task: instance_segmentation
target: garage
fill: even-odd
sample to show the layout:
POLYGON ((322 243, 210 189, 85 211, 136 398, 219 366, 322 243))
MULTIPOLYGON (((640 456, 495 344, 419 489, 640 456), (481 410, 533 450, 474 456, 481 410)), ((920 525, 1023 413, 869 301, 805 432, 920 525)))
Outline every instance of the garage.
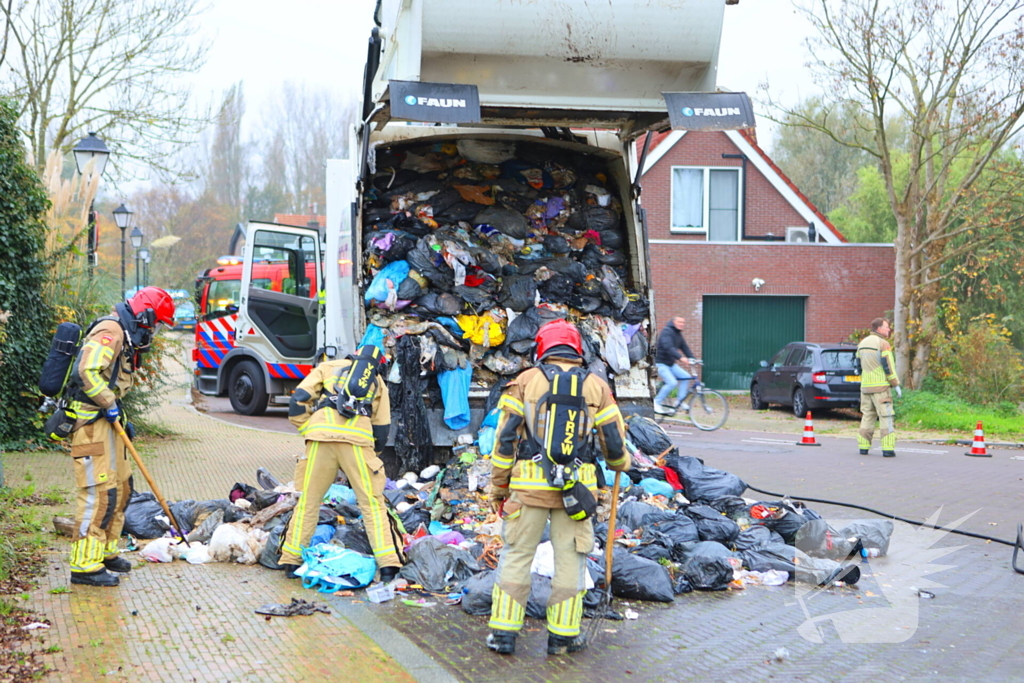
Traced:
POLYGON ((751 296, 705 295, 703 299, 702 332, 702 343, 704 366, 703 380, 711 388, 723 390, 745 390, 749 388, 750 380, 762 360, 766 360, 788 342, 805 340, 805 296, 751 296))

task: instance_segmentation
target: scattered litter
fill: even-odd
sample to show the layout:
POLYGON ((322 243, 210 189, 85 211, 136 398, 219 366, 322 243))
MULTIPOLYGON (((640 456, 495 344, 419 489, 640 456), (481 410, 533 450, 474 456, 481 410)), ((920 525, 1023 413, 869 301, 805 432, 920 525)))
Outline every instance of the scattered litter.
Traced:
POLYGON ((303 599, 296 598, 292 598, 290 604, 266 604, 256 609, 254 613, 269 616, 282 616, 287 617, 299 615, 310 615, 316 612, 321 612, 327 614, 331 613, 330 609, 324 604, 315 602, 310 602, 303 599))
POLYGON ((773 658, 777 661, 783 661, 788 658, 789 658, 790 654, 788 650, 784 647, 780 647, 775 650, 773 654, 773 658))
POLYGON ((381 603, 392 600, 395 596, 395 590, 392 584, 378 583, 370 586, 366 589, 367 598, 374 603, 381 603))
POLYGON ((430 602, 423 599, 416 600, 410 599, 403 599, 402 602, 404 604, 415 607, 432 607, 436 605, 436 602, 430 602))
POLYGON ((639 618, 639 613, 629 608, 624 611, 625 620, 635 620, 639 618))
POLYGON ((41 629, 49 629, 51 626, 48 624, 40 622, 34 622, 21 627, 21 630, 31 631, 41 629))
POLYGON ((171 538, 157 538, 146 545, 139 553, 141 558, 147 561, 165 563, 172 562, 174 558, 171 548, 179 542, 175 539, 171 538))

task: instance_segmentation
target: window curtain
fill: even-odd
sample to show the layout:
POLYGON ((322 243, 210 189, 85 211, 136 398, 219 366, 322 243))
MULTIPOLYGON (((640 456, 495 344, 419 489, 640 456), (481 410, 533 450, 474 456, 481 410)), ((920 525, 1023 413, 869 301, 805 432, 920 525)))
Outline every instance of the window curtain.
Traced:
POLYGON ((704 174, 702 169, 675 168, 673 172, 672 193, 672 228, 703 228, 703 190, 704 174))

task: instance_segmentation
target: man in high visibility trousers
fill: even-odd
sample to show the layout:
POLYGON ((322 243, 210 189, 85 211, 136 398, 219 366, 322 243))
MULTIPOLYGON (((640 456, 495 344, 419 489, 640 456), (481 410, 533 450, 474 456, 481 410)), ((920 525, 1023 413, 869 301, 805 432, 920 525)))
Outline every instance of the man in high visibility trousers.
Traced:
MULTIPOLYGON (((552 590, 547 606, 548 654, 563 654, 585 649, 586 642, 580 631, 585 590, 586 554, 594 548, 593 519, 574 517, 563 487, 552 483, 551 466, 545 464, 536 446, 552 441, 544 429, 558 432, 560 440, 564 431, 551 429, 552 425, 551 413, 551 396, 559 391, 549 373, 571 371, 584 378, 579 393, 586 405, 586 434, 596 433, 598 445, 610 469, 626 472, 630 467, 630 458, 624 447, 626 427, 606 381, 582 369, 582 341, 579 331, 566 321, 557 320, 542 326, 536 337, 537 367, 526 370, 508 384, 498 404, 500 411, 489 492, 490 503, 503 519, 502 535, 504 544, 494 588, 488 647, 502 654, 514 654, 516 637, 522 626, 531 587, 530 573, 534 555, 549 520, 555 563, 552 590)), ((592 494, 597 488, 597 473, 592 457, 583 456, 571 478, 592 494)), ((566 376, 559 373, 558 382, 566 376)))
POLYGON ((290 399, 289 419, 306 439, 306 452, 296 465, 294 486, 302 492, 290 521, 279 564, 288 566, 286 577, 295 578, 295 571, 302 563, 301 551, 309 542, 315 530, 323 497, 334 482, 339 468, 344 472, 355 493, 382 582, 394 579, 401 566, 383 495, 385 480, 384 466, 378 455, 384 448, 390 426, 390 403, 384 378, 387 359, 377 346, 366 345, 346 359, 322 362, 301 382, 290 399), (347 391, 347 387, 359 384, 365 393, 356 397, 347 391))
POLYGON ((868 455, 877 422, 880 427, 882 453, 884 457, 895 457, 895 445, 896 441, 892 389, 901 397, 902 392, 896 371, 892 347, 888 340, 891 330, 889 320, 877 318, 871 322, 871 333, 859 343, 856 354, 861 366, 861 405, 862 419, 858 437, 858 443, 861 455, 868 455))
POLYGON ((113 315, 99 319, 84 337, 69 378, 69 410, 78 417, 71 438, 71 451, 77 494, 76 516, 71 553, 71 584, 111 587, 119 584, 118 574, 131 571, 131 562, 119 556, 118 543, 124 524, 124 511, 130 498, 132 466, 126 447, 112 426, 114 422, 126 422, 119 401, 131 389, 133 373, 141 363, 142 354, 149 349, 153 337, 162 325, 173 326, 175 306, 169 294, 158 287, 145 287, 125 302, 117 304, 113 315))

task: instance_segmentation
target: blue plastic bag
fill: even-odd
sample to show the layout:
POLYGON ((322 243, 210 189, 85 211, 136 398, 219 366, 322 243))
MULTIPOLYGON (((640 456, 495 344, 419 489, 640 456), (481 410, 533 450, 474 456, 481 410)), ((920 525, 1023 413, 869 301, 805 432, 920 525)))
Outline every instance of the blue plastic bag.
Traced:
POLYGON ((359 588, 367 586, 373 581, 377 567, 375 559, 352 550, 329 544, 319 544, 302 549, 303 564, 294 572, 302 578, 303 586, 308 589, 316 588, 320 593, 332 593, 342 589, 359 588))
POLYGON ((390 279, 396 290, 407 277, 410 269, 409 263, 403 259, 389 263, 382 268, 373 279, 364 296, 365 303, 369 304, 374 301, 383 302, 387 300, 389 292, 386 281, 390 279))
POLYGON ((444 404, 444 421, 451 430, 461 430, 469 426, 470 422, 469 391, 472 373, 472 366, 467 363, 466 367, 438 373, 437 377, 440 387, 444 404))
POLYGON ((325 495, 322 502, 327 505, 331 505, 336 502, 344 502, 353 505, 357 505, 357 500, 354 490, 347 486, 340 484, 332 484, 325 495))
POLYGON ((311 546, 323 543, 329 543, 334 536, 335 530, 334 526, 327 524, 319 524, 316 527, 309 544, 311 546))
POLYGON ((442 325, 458 339, 461 339, 463 335, 463 331, 460 325, 452 317, 444 316, 439 316, 435 320, 442 325))
POLYGON ((486 456, 491 454, 493 450, 496 435, 496 431, 495 427, 489 426, 485 426, 478 432, 478 445, 480 454, 486 456))
POLYGON ((671 498, 675 491, 670 483, 652 478, 644 478, 638 483, 649 495, 659 495, 671 498))
POLYGON ((376 346, 383 351, 384 349, 384 329, 375 325, 369 324, 358 346, 371 345, 376 346))

